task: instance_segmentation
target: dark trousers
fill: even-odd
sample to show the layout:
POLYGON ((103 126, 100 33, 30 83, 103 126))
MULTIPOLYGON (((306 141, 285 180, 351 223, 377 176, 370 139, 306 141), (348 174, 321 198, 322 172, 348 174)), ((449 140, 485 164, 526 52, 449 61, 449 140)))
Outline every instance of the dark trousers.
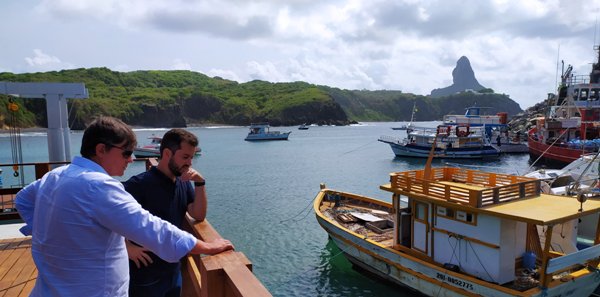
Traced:
POLYGON ((182 279, 180 270, 178 269, 175 273, 163 276, 157 280, 150 283, 144 284, 140 284, 130 283, 129 292, 129 297, 179 297, 181 294, 182 279))

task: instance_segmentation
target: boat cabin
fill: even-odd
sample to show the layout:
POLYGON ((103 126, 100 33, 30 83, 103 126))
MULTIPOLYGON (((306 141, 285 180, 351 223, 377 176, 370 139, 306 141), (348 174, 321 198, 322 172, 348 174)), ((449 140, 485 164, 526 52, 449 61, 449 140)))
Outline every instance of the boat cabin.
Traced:
POLYGON ((480 147, 486 144, 486 141, 483 127, 473 127, 466 125, 441 125, 436 128, 421 128, 413 127, 411 132, 408 133, 407 138, 407 144, 429 147, 436 141, 436 148, 443 149, 452 148, 456 149, 459 148, 480 147))
MULTIPOLYGON (((440 264, 450 270, 467 274, 491 283, 504 284, 515 281, 515 272, 523 268, 532 269, 547 267, 539 281, 543 283, 552 280, 544 274, 565 270, 574 265, 583 265, 585 261, 576 246, 577 218, 600 211, 600 201, 595 200, 580 204, 574 199, 540 193, 540 180, 531 178, 446 167, 432 169, 429 174, 425 169, 390 174, 390 184, 382 185, 381 189, 392 192, 396 226, 394 230, 393 247, 425 260, 440 264), (409 199, 406 205, 401 207, 403 195, 409 199), (568 259, 557 259, 570 253, 568 259)), ((600 255, 600 249, 595 245, 593 253, 600 255)))

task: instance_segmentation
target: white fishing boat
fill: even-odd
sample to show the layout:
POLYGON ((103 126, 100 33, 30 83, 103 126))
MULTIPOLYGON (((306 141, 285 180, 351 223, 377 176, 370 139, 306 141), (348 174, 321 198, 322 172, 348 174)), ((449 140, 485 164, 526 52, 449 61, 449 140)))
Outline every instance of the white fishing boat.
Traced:
POLYGON ((427 158, 434 145, 434 158, 459 159, 474 159, 495 158, 499 157, 499 150, 493 147, 487 140, 484 134, 483 127, 477 127, 446 125, 441 125, 436 128, 412 127, 411 131, 407 131, 407 137, 403 139, 389 136, 381 136, 378 141, 389 144, 394 153, 398 157, 414 157, 427 158))
POLYGON ((245 140, 248 141, 256 141, 279 140, 288 140, 289 135, 291 131, 287 132, 271 131, 268 123, 260 123, 254 124, 254 123, 250 125, 250 130, 245 140))
MULTIPOLYGON (((431 169, 429 159, 425 169, 390 174, 389 183, 382 185, 381 189, 392 193, 391 203, 355 194, 328 189, 323 184, 313 203, 318 222, 347 258, 355 265, 394 283, 402 285, 429 296, 590 296, 600 283, 600 249, 599 240, 592 242, 590 247, 580 250, 573 246, 578 218, 600 213, 600 201, 595 199, 579 200, 541 193, 539 179, 446 167, 431 169), (409 199, 405 206, 400 199, 409 199)), ((595 239, 600 238, 599 226, 595 226, 595 239)))
MULTIPOLYGON (((583 155, 563 168, 559 169, 547 169, 543 168, 526 174, 524 176, 542 180, 541 188, 544 193, 566 196, 573 200, 578 195, 584 195, 587 197, 592 197, 600 194, 599 181, 600 158, 598 153, 583 155)), ((595 231, 595 227, 598 223, 599 218, 598 214, 590 214, 592 215, 580 218, 577 228, 578 246, 587 246, 594 241, 595 231)))
POLYGON ((451 114, 444 116, 443 123, 446 125, 457 125, 475 127, 483 127, 484 133, 491 145, 502 153, 529 153, 526 137, 519 131, 511 131, 507 123, 508 115, 506 112, 499 112, 494 115, 483 114, 483 110, 488 109, 485 107, 472 106, 467 108, 464 115, 453 115, 451 114))

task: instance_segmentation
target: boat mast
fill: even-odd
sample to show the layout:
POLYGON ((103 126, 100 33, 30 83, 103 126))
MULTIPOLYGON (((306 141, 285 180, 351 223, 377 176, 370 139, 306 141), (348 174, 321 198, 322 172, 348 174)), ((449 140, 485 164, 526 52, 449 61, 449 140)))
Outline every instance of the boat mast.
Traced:
POLYGON ((413 124, 411 123, 413 122, 416 109, 416 101, 413 103, 413 107, 411 117, 409 124, 413 124))

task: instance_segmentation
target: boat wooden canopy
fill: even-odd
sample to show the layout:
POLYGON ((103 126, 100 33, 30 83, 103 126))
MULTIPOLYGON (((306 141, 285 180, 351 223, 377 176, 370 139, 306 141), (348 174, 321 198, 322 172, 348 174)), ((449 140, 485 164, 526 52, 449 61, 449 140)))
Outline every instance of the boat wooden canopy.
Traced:
POLYGON ((574 198, 545 194, 541 193, 540 186, 541 180, 521 176, 484 172, 476 170, 448 167, 432 168, 428 179, 425 170, 418 170, 390 173, 390 183, 379 187, 384 190, 409 197, 438 203, 442 205, 455 206, 477 212, 538 225, 553 225, 565 222, 594 213, 600 212, 600 201, 591 199, 582 204, 574 198))

